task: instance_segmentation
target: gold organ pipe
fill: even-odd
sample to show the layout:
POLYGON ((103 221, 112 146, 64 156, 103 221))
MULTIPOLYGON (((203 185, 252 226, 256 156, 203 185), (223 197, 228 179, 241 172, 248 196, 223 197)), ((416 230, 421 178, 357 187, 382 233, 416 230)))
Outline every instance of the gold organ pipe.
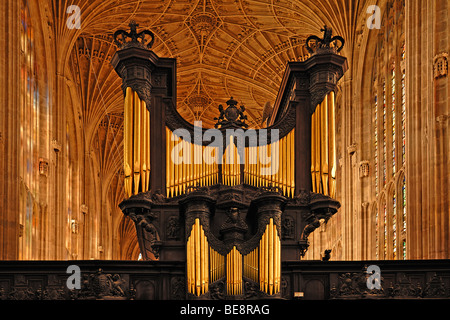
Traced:
POLYGON ((263 239, 264 234, 263 233, 262 237, 259 242, 259 248, 258 246, 259 251, 258 260, 259 269, 258 271, 259 275, 259 279, 260 289, 261 290, 263 286, 263 273, 262 271, 264 266, 263 265, 262 257, 263 247, 263 239))
POLYGON ((238 262, 236 255, 236 249, 234 246, 233 251, 233 280, 234 278, 233 292, 234 294, 238 294, 237 289, 237 283, 238 271, 239 267, 238 262))
MULTIPOLYGON (((186 192, 188 187, 198 185, 203 186, 212 185, 218 181, 218 166, 217 161, 218 159, 217 148, 197 145, 184 140, 174 134, 171 130, 166 127, 167 132, 166 135, 166 144, 167 154, 166 163, 167 193, 169 197, 177 196, 186 192), (183 160, 180 164, 175 164, 171 157, 172 153, 183 160), (209 153, 213 158, 211 163, 204 162, 203 155, 209 153)), ((225 167, 227 177, 229 178, 231 171, 225 167)), ((224 155, 224 166, 228 164, 224 155)))
POLYGON ((269 222, 266 226, 265 230, 260 240, 259 248, 255 249, 255 255, 259 253, 259 257, 254 255, 253 260, 259 262, 259 270, 257 266, 254 268, 255 282, 259 274, 260 291, 261 290, 271 295, 278 293, 280 291, 281 283, 281 243, 277 228, 273 221, 273 218, 270 218, 269 222))
MULTIPOLYGON (((262 167, 266 169, 270 168, 270 170, 265 172, 270 174, 266 175, 264 175, 263 178, 262 183, 263 181, 263 186, 268 186, 271 182, 272 184, 273 170, 273 166, 271 166, 270 162, 267 164, 263 164, 262 167)), ((265 151, 264 152, 269 159, 270 159, 272 150, 273 149, 271 144, 267 144, 269 145, 264 146, 265 151)), ((270 161, 272 160, 267 160, 270 161)))
POLYGON ((266 225, 266 230, 264 238, 264 274, 265 272, 264 279, 265 279, 264 284, 264 291, 267 292, 268 292, 269 271, 269 262, 268 264, 269 254, 268 250, 269 248, 268 244, 269 238, 267 232, 267 227, 266 225))
POLYGON ((195 242, 193 234, 194 234, 193 230, 192 228, 191 234, 188 241, 188 251, 187 256, 188 262, 187 260, 188 266, 188 273, 190 281, 189 286, 189 292, 195 295, 195 253, 194 242, 195 242))
POLYGON ((140 192, 148 191, 150 178, 150 122, 149 124, 150 116, 146 108, 146 103, 139 98, 138 94, 129 87, 127 87, 125 96, 124 109, 124 160, 125 192, 127 197, 140 192))
POLYGON ((281 172, 281 177, 280 181, 282 189, 284 195, 288 195, 287 192, 287 163, 286 163, 288 159, 287 156, 287 137, 284 137, 281 142, 281 155, 280 164, 282 167, 280 168, 281 172))
POLYGON ((245 276, 251 279, 256 282, 258 282, 258 276, 257 272, 258 268, 258 248, 256 248, 245 256, 244 257, 244 276, 245 276))
POLYGON ((194 145, 195 153, 195 157, 194 162, 195 160, 194 169, 195 167, 194 174, 194 178, 196 183, 198 183, 200 176, 200 168, 199 147, 201 147, 195 144, 194 145))
POLYGON ((228 294, 233 295, 240 295, 242 292, 242 256, 240 252, 236 248, 236 246, 234 246, 226 256, 227 278, 227 290, 228 294))
POLYGON ((245 178, 244 184, 245 183, 251 186, 251 148, 249 147, 247 148, 245 148, 245 153, 246 157, 244 166, 245 172, 244 176, 245 178))
POLYGON ((141 115, 141 132, 140 149, 141 147, 140 154, 140 159, 141 167, 140 165, 141 185, 141 190, 142 192, 146 192, 146 186, 147 180, 146 182, 147 172, 147 158, 146 160, 147 152, 146 148, 147 146, 147 130, 146 114, 147 110, 146 110, 144 105, 144 101, 142 101, 140 105, 141 111, 140 109, 141 115))
POLYGON ((275 160, 276 158, 276 164, 277 164, 274 169, 275 171, 275 177, 277 188, 278 186, 281 190, 282 188, 282 173, 283 161, 281 160, 285 159, 282 157, 282 141, 278 140, 276 143, 276 155, 275 160))
POLYGON ((195 224, 192 228, 193 232, 191 234, 192 239, 191 250, 192 267, 191 270, 192 282, 191 289, 192 287, 192 292, 190 293, 196 294, 196 260, 195 241, 196 243, 195 234, 195 224))
POLYGON ((191 246, 191 237, 189 236, 187 240, 186 247, 186 264, 187 282, 187 286, 188 292, 192 292, 191 289, 191 272, 192 262, 190 258, 190 253, 191 249, 190 244, 191 246))
POLYGON ((251 147, 250 149, 249 147, 249 162, 250 160, 249 169, 249 184, 251 185, 255 185, 255 162, 254 157, 255 151, 255 147, 251 147))
MULTIPOLYGON (((198 296, 207 292, 208 288, 210 267, 209 257, 212 261, 213 251, 209 248, 208 241, 203 228, 198 218, 196 218, 191 230, 187 243, 186 249, 187 251, 187 279, 189 292, 198 296)), ((212 274, 211 275, 211 279, 213 279, 212 274)), ((212 262, 211 265, 215 265, 212 262)))
POLYGON ((186 181, 186 165, 184 160, 185 152, 186 141, 184 140, 180 137, 180 144, 181 156, 180 156, 182 159, 180 166, 180 170, 181 170, 179 177, 180 189, 180 193, 184 193, 186 181))
POLYGON ((233 142, 233 151, 234 155, 233 162, 232 167, 233 165, 233 176, 234 182, 233 180, 233 185, 235 185, 239 184, 239 177, 238 172, 239 174, 238 166, 239 162, 237 148, 233 142))
POLYGON ((138 193, 140 179, 140 173, 141 169, 140 162, 140 154, 141 148, 140 144, 141 134, 141 113, 140 100, 137 92, 134 92, 134 142, 133 146, 134 174, 134 188, 133 193, 136 194, 138 193))
POLYGON ((321 179, 322 174, 321 161, 320 142, 321 122, 320 123, 321 115, 321 110, 320 106, 316 108, 317 115, 316 113, 315 122, 316 126, 315 127, 315 154, 316 152, 315 163, 316 188, 317 192, 322 192, 321 179))
POLYGON ((260 187, 261 185, 261 171, 260 156, 260 148, 262 148, 262 146, 257 146, 256 149, 257 149, 257 153, 256 158, 257 156, 256 169, 256 187, 260 187))
MULTIPOLYGON (((178 195, 182 194, 183 188, 183 164, 182 162, 178 164, 177 165, 178 168, 177 183, 178 190, 177 195, 178 195)), ((182 149, 183 141, 181 137, 178 137, 177 152, 177 156, 180 157, 180 153, 182 156, 182 149)))
MULTIPOLYGON (((212 164, 209 163, 205 161, 205 159, 202 160, 205 162, 205 172, 206 170, 205 179, 205 185, 210 186, 208 185, 212 185, 212 164)), ((209 154, 210 152, 210 148, 207 148, 205 145, 204 150, 204 154, 209 154)))
POLYGON ((230 257, 229 258, 230 254, 228 254, 226 259, 227 267, 226 265, 227 271, 227 292, 231 292, 231 281, 232 281, 231 277, 230 262, 231 258, 230 257))
POLYGON ((169 137, 169 130, 166 126, 165 128, 166 134, 166 195, 167 197, 171 197, 170 192, 170 179, 171 175, 170 160, 170 153, 171 153, 169 137))
POLYGON ((274 292, 272 293, 276 293, 279 291, 280 277, 280 244, 279 239, 277 233, 276 225, 272 225, 273 229, 274 245, 274 292))
MULTIPOLYGON (((176 194, 176 186, 175 186, 177 183, 176 179, 177 175, 177 169, 176 164, 172 161, 172 157, 171 155, 171 160, 172 176, 171 181, 172 179, 171 188, 171 192, 172 196, 175 196, 176 194)), ((175 136, 172 131, 171 134, 171 148, 173 153, 177 152, 176 151, 176 145, 175 136)))
POLYGON ((251 164, 249 165, 250 171, 250 183, 251 185, 255 185, 255 175, 256 177, 255 170, 256 166, 255 153, 255 147, 251 147, 250 149, 249 147, 250 157, 250 162, 251 164))
MULTIPOLYGON (((210 180, 209 182, 210 176, 210 164, 206 162, 202 155, 202 161, 204 162, 205 174, 204 181, 204 185, 210 185, 210 180)), ((204 145, 203 150, 203 154, 205 154, 207 150, 207 149, 204 145)))
POLYGON ((231 141, 230 146, 231 146, 230 153, 230 184, 231 186, 235 185, 236 181, 235 172, 235 165, 236 161, 235 152, 236 151, 234 145, 232 138, 234 137, 230 137, 231 141))
POLYGON ((265 263, 264 259, 265 253, 264 255, 265 249, 264 250, 265 242, 265 234, 264 232, 260 241, 260 245, 259 264, 259 270, 260 276, 259 274, 260 284, 260 290, 264 291, 265 273, 265 263))
POLYGON ((321 193, 335 198, 336 157, 335 146, 335 111, 334 92, 330 92, 321 103, 317 106, 316 110, 312 116, 311 138, 312 143, 311 161, 312 187, 314 192, 321 193))
POLYGON ((321 140, 320 138, 321 146, 321 157, 322 185, 323 193, 328 196, 328 143, 329 145, 328 136, 328 101, 327 96, 323 101, 320 106, 321 110, 321 140))
POLYGON ((316 124, 316 113, 314 112, 311 117, 311 126, 312 130, 311 135, 311 166, 312 186, 312 192, 316 192, 317 188, 316 183, 316 166, 315 168, 316 162, 316 136, 315 138, 316 130, 315 132, 316 124))
POLYGON ((318 158, 320 154, 317 151, 317 138, 318 122, 317 124, 318 113, 314 112, 313 117, 314 123, 312 127, 312 136, 314 136, 314 143, 313 147, 312 154, 314 154, 314 170, 313 174, 314 178, 314 187, 313 191, 318 193, 319 188, 317 174, 318 176, 318 170, 317 163, 320 163, 320 158, 318 158))
MULTIPOLYGON (((213 185, 214 183, 214 166, 215 162, 208 164, 209 170, 208 186, 209 185, 213 185)), ((214 148, 209 146, 205 148, 207 154, 210 156, 214 153, 214 148)))
POLYGON ((259 146, 255 146, 257 147, 254 147, 254 184, 252 185, 256 186, 259 186, 259 178, 260 174, 259 167, 259 146))
MULTIPOLYGON (((176 165, 172 158, 173 157, 171 157, 172 177, 173 180, 172 183, 171 187, 172 191, 172 196, 176 196, 177 192, 177 185, 178 181, 177 180, 178 174, 178 170, 177 163, 176 165)), ((171 143, 172 149, 172 153, 173 153, 175 157, 177 153, 177 139, 176 135, 172 132, 171 133, 171 139, 173 139, 173 141, 171 143)))
POLYGON ((125 186, 124 187, 126 196, 130 197, 132 193, 132 168, 133 164, 132 157, 132 152, 133 122, 133 93, 131 88, 127 86, 126 91, 124 110, 124 177, 125 186))
POLYGON ((173 161, 171 160, 172 154, 174 147, 174 143, 172 140, 173 135, 171 130, 167 128, 166 127, 167 133, 167 138, 168 142, 165 143, 167 143, 169 147, 168 146, 166 157, 168 165, 167 164, 168 169, 169 179, 167 180, 168 182, 169 191, 168 196, 173 197, 174 195, 174 182, 175 170, 173 161))
POLYGON ((335 193, 336 191, 335 187, 336 183, 335 178, 336 180, 336 164, 335 135, 335 95, 333 91, 328 95, 329 102, 328 103, 329 111, 328 115, 329 127, 329 146, 328 144, 329 152, 328 150, 329 158, 329 196, 333 198, 335 197, 335 193))
MULTIPOLYGON (((175 163, 175 177, 174 181, 175 193, 176 196, 180 194, 180 183, 179 179, 181 175, 181 166, 179 163, 175 163)), ((173 134, 175 139, 174 152, 175 157, 179 158, 180 144, 180 138, 174 134, 173 134)))
POLYGON ((210 276, 211 282, 214 282, 215 280, 214 271, 215 273, 215 266, 213 250, 210 246, 209 250, 210 264, 210 276))
POLYGON ((201 269, 202 277, 202 294, 206 292, 207 288, 208 278, 208 261, 207 256, 208 258, 207 246, 206 239, 203 228, 201 228, 201 236, 202 256, 202 262, 201 260, 202 266, 202 271, 201 269))
POLYGON ((273 157, 271 157, 273 164, 271 161, 271 177, 272 185, 276 187, 280 186, 278 182, 279 172, 280 171, 276 169, 279 169, 278 165, 279 155, 279 141, 275 141, 271 146, 273 154, 273 157))
MULTIPOLYGON (((214 183, 214 164, 215 164, 214 162, 209 164, 209 178, 208 183, 209 185, 213 185, 214 183)), ((207 147, 207 154, 209 155, 213 154, 214 150, 214 148, 212 147, 207 147)))
POLYGON ((199 165, 199 174, 197 183, 201 186, 203 186, 203 173, 204 175, 203 167, 203 163, 201 154, 202 146, 198 146, 198 153, 197 158, 199 165))
POLYGON ((290 174, 289 176, 291 180, 290 184, 291 188, 291 194, 292 198, 294 196, 295 184, 295 151, 294 153, 295 147, 295 128, 289 133, 290 141, 290 151, 291 149, 290 156, 290 174))
POLYGON ((244 171, 244 179, 243 183, 248 184, 249 184, 248 179, 249 160, 249 148, 245 148, 244 150, 245 154, 244 171))
POLYGON ((257 267, 258 269, 257 253, 257 249, 256 249, 252 251, 252 268, 251 275, 252 279, 256 282, 258 281, 256 273, 257 267))
POLYGON ((215 161, 211 164, 212 172, 212 185, 216 184, 217 182, 217 172, 218 168, 217 155, 217 150, 215 147, 211 147, 211 153, 214 160, 215 161))
MULTIPOLYGON (((150 149, 151 146, 150 141, 150 114, 148 110, 147 111, 146 103, 144 100, 143 103, 142 101, 144 108, 145 111, 147 128, 145 134, 147 138, 146 150, 147 166, 146 180, 147 184, 146 186, 146 190, 150 190, 150 176, 151 172, 150 149)), ((165 190, 161 190, 162 193, 165 190)))
POLYGON ((273 262, 274 258, 273 253, 274 255, 274 249, 273 242, 274 244, 273 233, 273 220, 271 217, 270 220, 268 231, 269 234, 268 239, 268 246, 269 244, 268 253, 268 258, 269 268, 268 277, 269 293, 271 296, 273 292, 274 276, 274 264, 273 262))
POLYGON ((200 284, 201 278, 200 280, 201 275, 200 274, 201 270, 200 255, 201 257, 200 244, 200 238, 199 225, 199 221, 198 217, 195 221, 194 230, 195 230, 194 234, 195 238, 195 261, 196 259, 195 268, 196 268, 195 272, 195 277, 196 283, 195 281, 197 295, 200 295, 200 291, 201 283, 200 284))
POLYGON ((205 148, 203 145, 201 149, 202 151, 201 157, 202 165, 202 181, 201 185, 204 186, 207 184, 207 163, 204 161, 203 156, 203 155, 205 148))
POLYGON ((260 157, 262 150, 260 149, 264 149, 264 146, 258 146, 258 163, 257 161, 258 167, 257 171, 258 175, 258 180, 256 184, 258 188, 263 186, 263 179, 264 179, 262 175, 261 174, 261 166, 262 168, 261 161, 261 155, 260 157))
POLYGON ((291 168, 291 156, 292 158, 294 153, 293 149, 291 152, 290 147, 290 141, 292 134, 292 130, 286 137, 286 176, 287 194, 290 198, 291 197, 293 196, 291 192, 292 185, 291 184, 290 178, 291 171, 290 166, 291 168))
MULTIPOLYGON (((249 147, 245 148, 243 184, 244 183, 258 187, 272 185, 281 189, 282 193, 286 196, 294 196, 295 182, 295 129, 293 129, 288 134, 279 140, 270 144, 261 146, 249 147), (266 156, 270 162, 265 165, 261 156, 266 156), (263 175, 261 170, 271 168, 267 175, 263 175)), ((224 176, 224 184, 230 184, 232 185, 241 183, 240 166, 239 161, 239 154, 235 152, 236 161, 230 169, 230 157, 228 153, 224 156, 223 174, 224 176), (227 178, 230 177, 231 183, 227 178)), ((314 177, 314 161, 312 161, 311 170, 314 177)), ((316 147, 313 141, 312 148, 316 147)))
MULTIPOLYGON (((230 144, 227 151, 227 177, 228 185, 231 186, 232 184, 232 165, 231 167, 232 159, 232 152, 233 152, 231 144, 230 144)), ((231 135, 230 140, 234 139, 233 138, 231 135)))

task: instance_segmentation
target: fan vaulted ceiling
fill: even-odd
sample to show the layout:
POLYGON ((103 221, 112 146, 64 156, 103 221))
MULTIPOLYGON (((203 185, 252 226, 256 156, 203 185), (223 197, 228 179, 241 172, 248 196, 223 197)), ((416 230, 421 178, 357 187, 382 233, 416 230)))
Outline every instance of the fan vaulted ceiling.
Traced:
MULTIPOLYGON (((334 34, 342 35, 347 40, 352 36, 357 16, 363 8, 358 1, 344 0, 298 1, 276 0, 172 0, 168 1, 118 0, 78 1, 82 16, 82 27, 78 34, 71 57, 72 67, 80 78, 80 71, 90 70, 94 75, 87 74, 76 82, 93 87, 82 89, 87 93, 91 92, 100 96, 97 100, 117 106, 106 106, 109 110, 120 111, 120 80, 109 65, 103 66, 116 49, 112 42, 112 33, 119 29, 127 30, 131 19, 139 24, 138 30, 149 29, 156 35, 152 50, 161 57, 177 58, 177 110, 187 121, 201 120, 204 126, 212 127, 218 114, 217 106, 226 102, 231 96, 245 106, 250 125, 256 127, 261 125, 264 107, 267 102, 274 103, 287 61, 299 61, 305 57, 304 41, 311 34, 321 35, 320 29, 326 24, 333 27, 334 34), (95 63, 79 57, 86 56, 86 49, 89 57, 99 57, 95 63), (116 87, 116 94, 111 93, 111 86, 116 87)), ((55 9, 62 13, 60 5, 55 4, 55 9)))

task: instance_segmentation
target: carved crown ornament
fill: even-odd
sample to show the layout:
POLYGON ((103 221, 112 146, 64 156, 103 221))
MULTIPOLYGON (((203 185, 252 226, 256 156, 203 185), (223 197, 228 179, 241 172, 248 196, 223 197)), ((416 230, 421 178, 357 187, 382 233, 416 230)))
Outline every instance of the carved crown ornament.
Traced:
POLYGON ((215 126, 216 128, 220 126, 222 128, 246 128, 249 126, 244 121, 247 120, 247 116, 243 114, 245 110, 245 106, 241 106, 238 109, 236 106, 238 102, 232 97, 226 102, 228 106, 225 110, 222 105, 219 105, 220 116, 213 119, 218 120, 215 126))
POLYGON ((140 47, 146 49, 150 49, 153 45, 155 38, 152 32, 148 30, 144 30, 140 32, 137 32, 137 28, 139 25, 133 20, 129 24, 130 29, 129 33, 124 30, 117 30, 113 35, 114 43, 121 49, 129 47, 140 47))
POLYGON ((314 35, 309 36, 306 41, 305 45, 307 50, 312 54, 318 53, 331 52, 336 53, 342 50, 345 43, 344 39, 340 36, 332 36, 332 28, 325 25, 320 31, 323 31, 323 38, 319 38, 318 36, 314 35), (315 45, 311 48, 310 42, 315 41, 315 45), (337 40, 341 43, 337 47, 335 43, 337 40))

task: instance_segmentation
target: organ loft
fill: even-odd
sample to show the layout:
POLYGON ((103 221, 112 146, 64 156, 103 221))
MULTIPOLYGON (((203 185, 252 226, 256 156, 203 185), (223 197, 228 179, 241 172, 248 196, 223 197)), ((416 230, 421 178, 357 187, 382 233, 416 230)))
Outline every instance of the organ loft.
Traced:
POLYGON ((0 228, 3 240, 0 246, 0 300, 135 300, 382 299, 440 299, 450 297, 449 245, 450 241, 449 197, 448 72, 448 2, 437 0, 425 7, 418 0, 348 1, 231 1, 87 1, 20 0, 0 3, 3 16, 0 56, 3 109, 0 115, 0 195, 0 228), (80 268, 80 287, 67 286, 68 265, 80 268), (380 286, 367 286, 374 265, 381 271, 380 286))
POLYGON ((118 205, 122 211, 134 221, 142 259, 186 260, 187 293, 195 297, 206 295, 240 297, 244 296, 279 295, 281 287, 281 266, 283 260, 296 260, 305 255, 309 245, 308 237, 319 225, 320 220, 327 221, 341 205, 330 196, 335 194, 335 146, 334 125, 334 97, 332 93, 347 68, 347 59, 337 54, 344 46, 344 38, 337 36, 332 37, 331 27, 323 27, 323 39, 313 35, 306 40, 307 49, 313 54, 306 61, 288 63, 280 93, 268 120, 271 124, 258 130, 247 129, 245 108, 232 98, 226 101, 227 107, 219 106, 220 115, 213 131, 190 124, 180 116, 174 105, 176 59, 158 58, 150 49, 155 36, 146 30, 138 33, 135 22, 130 22, 130 33, 120 29, 113 36, 119 48, 110 62, 123 81, 124 104, 124 178, 126 199, 118 205), (173 241, 162 244, 156 220, 170 222, 179 226, 173 230, 173 241), (214 133, 215 142, 204 141, 214 133))

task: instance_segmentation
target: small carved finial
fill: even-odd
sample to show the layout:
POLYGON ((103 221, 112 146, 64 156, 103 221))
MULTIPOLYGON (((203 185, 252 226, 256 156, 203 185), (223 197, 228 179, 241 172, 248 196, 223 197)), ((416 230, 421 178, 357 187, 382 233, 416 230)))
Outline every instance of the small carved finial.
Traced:
POLYGON ((324 34, 322 39, 314 35, 309 36, 306 41, 306 48, 311 54, 321 52, 337 52, 341 51, 345 43, 344 39, 340 36, 336 36, 332 37, 332 28, 325 25, 321 30, 324 34), (330 45, 336 41, 340 41, 340 47, 330 45), (316 44, 315 48, 312 48, 309 43, 315 40, 316 44))
POLYGON ((149 49, 152 47, 155 38, 153 33, 148 30, 144 30, 138 33, 136 28, 140 25, 133 20, 129 23, 130 31, 129 33, 124 30, 119 30, 114 33, 113 38, 116 45, 121 49, 128 47, 139 47, 149 49), (146 38, 150 36, 150 39, 146 38))

